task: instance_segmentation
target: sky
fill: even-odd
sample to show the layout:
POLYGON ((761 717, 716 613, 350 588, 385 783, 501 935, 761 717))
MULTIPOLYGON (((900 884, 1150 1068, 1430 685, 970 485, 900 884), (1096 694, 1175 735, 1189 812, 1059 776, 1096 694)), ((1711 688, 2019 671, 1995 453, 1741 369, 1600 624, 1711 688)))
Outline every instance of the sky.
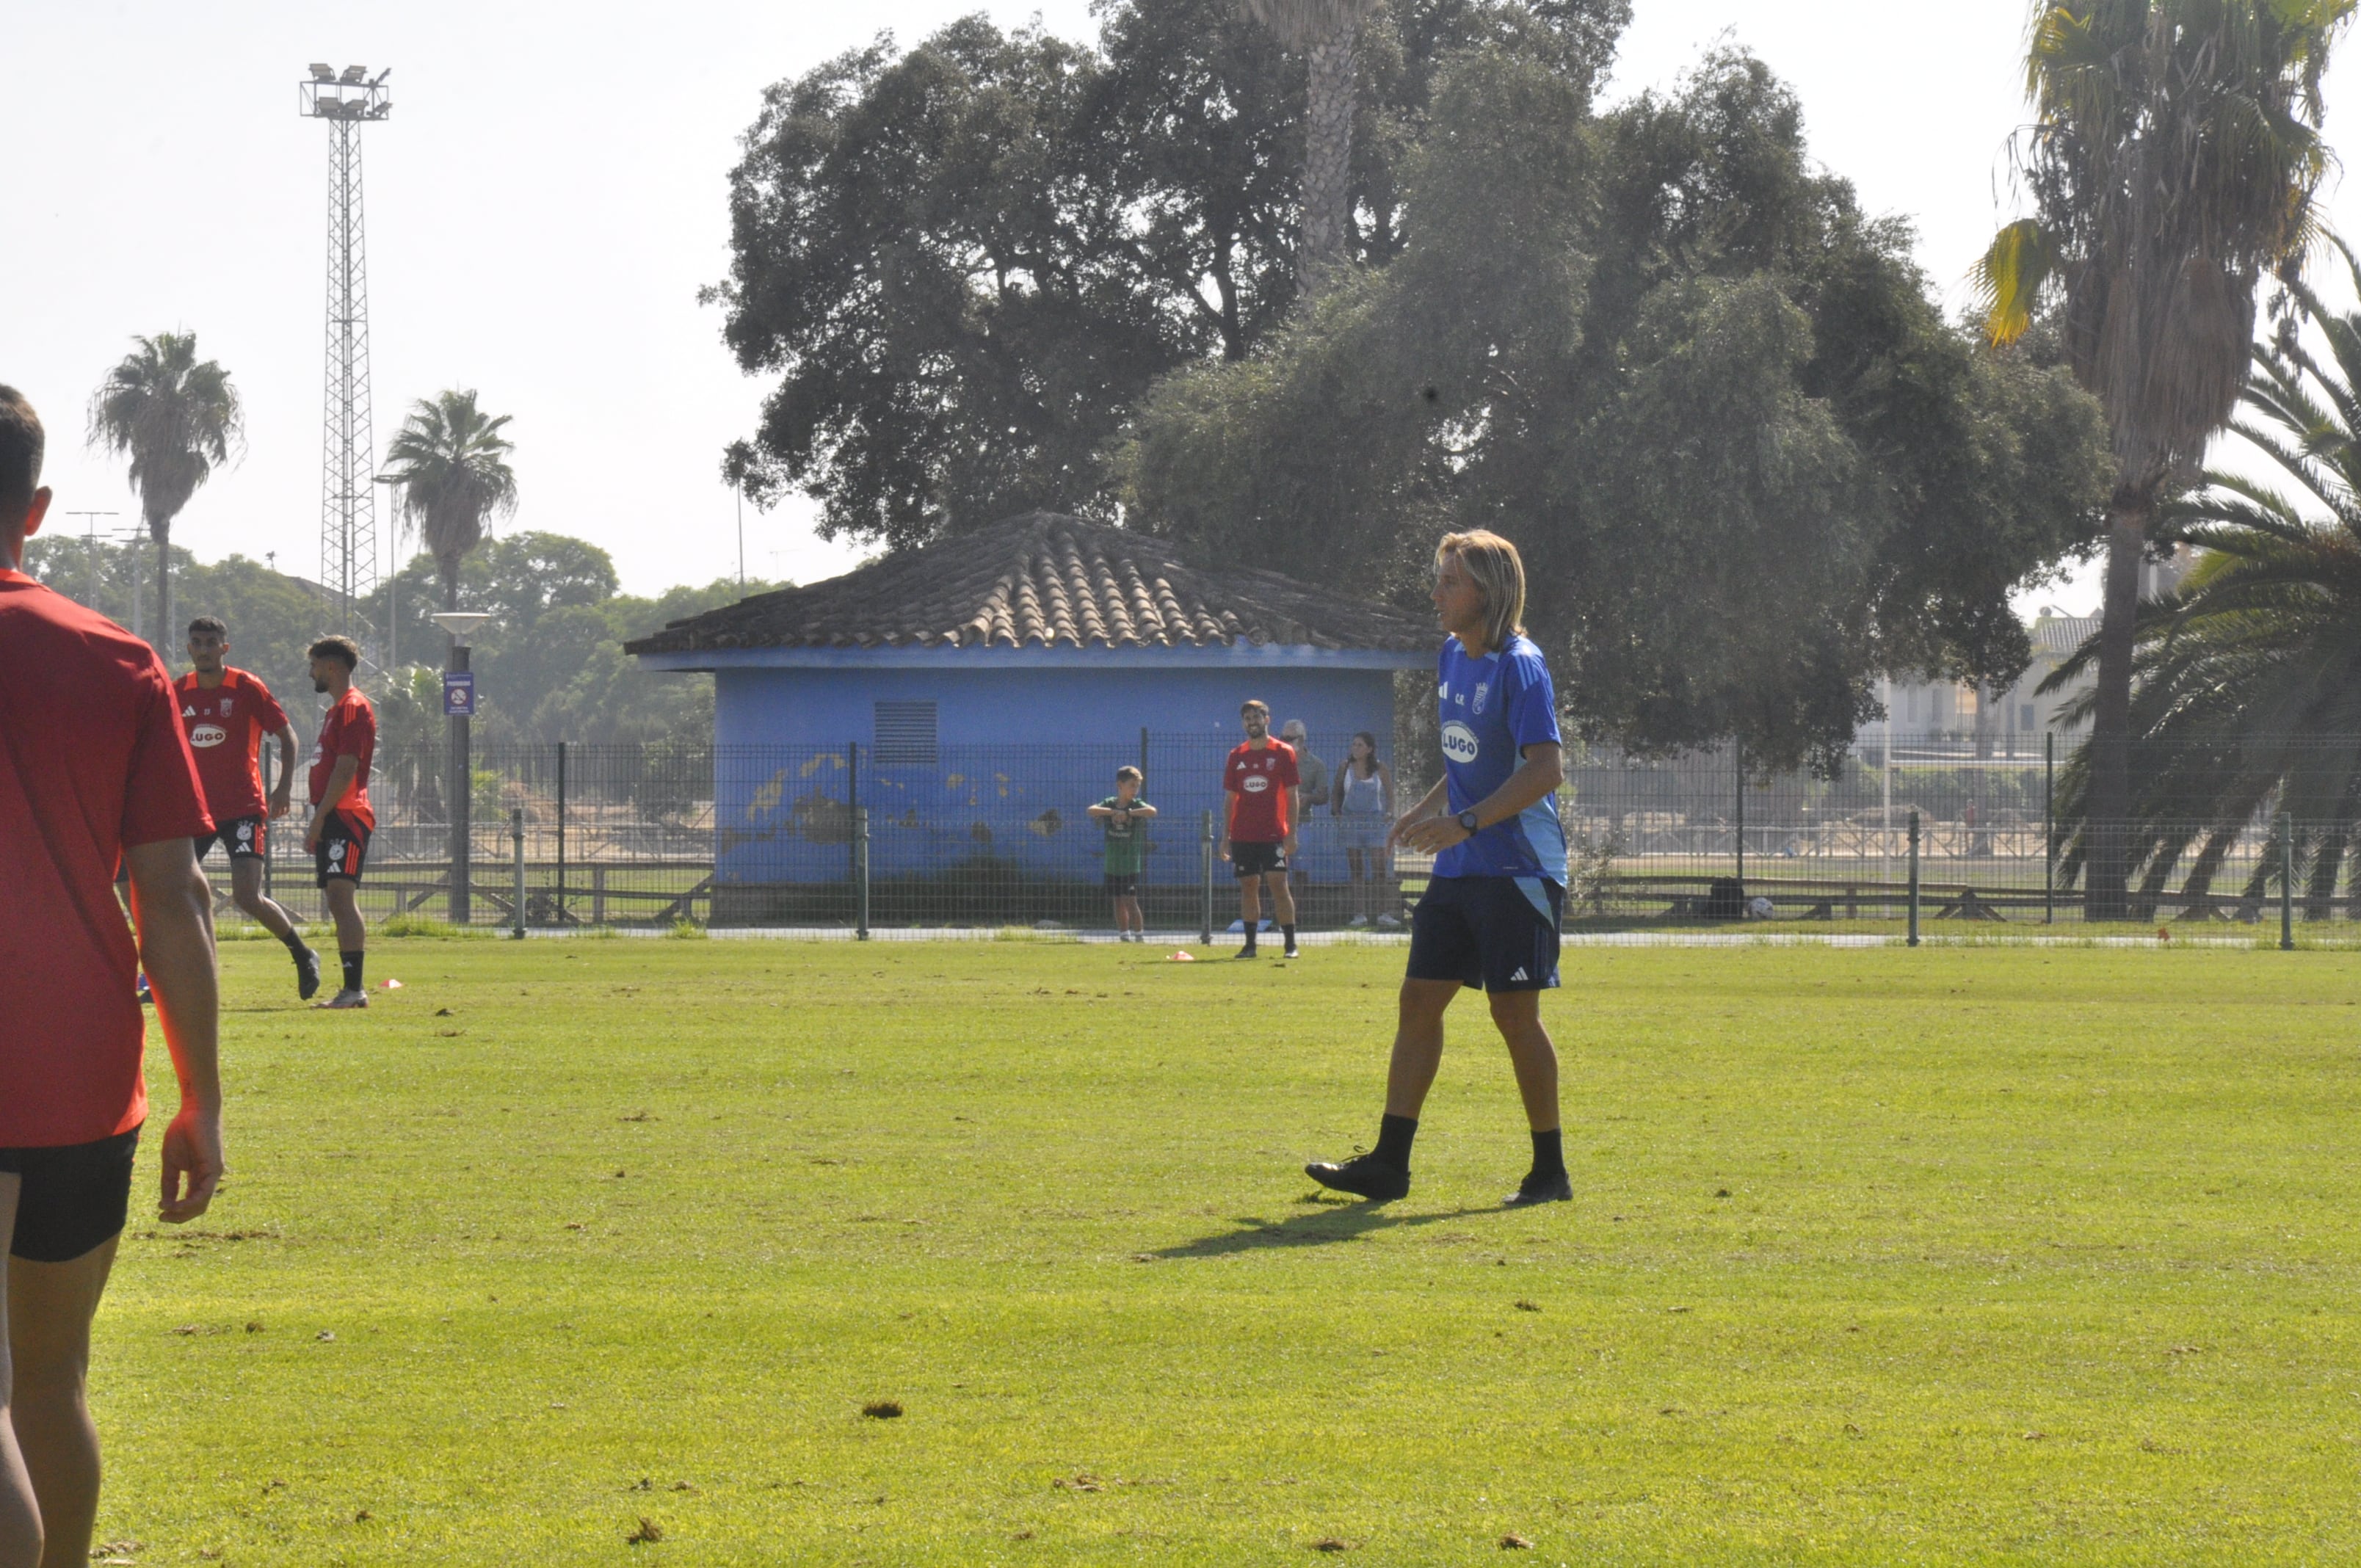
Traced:
MULTIPOLYGON (((20 150, 8 173, 9 236, 0 254, 0 379, 26 391, 49 423, 53 529, 129 528, 138 514, 120 465, 81 443, 86 399, 134 335, 185 329, 230 370, 247 405, 247 445, 181 514, 174 540, 207 561, 238 552, 306 576, 318 575, 328 131, 297 115, 297 85, 311 60, 391 69, 392 117, 364 131, 376 440, 379 453, 412 400, 458 386, 511 416, 522 503, 511 526, 570 532, 606 547, 633 593, 734 575, 741 567, 738 510, 718 470, 722 446, 752 430, 763 386, 740 373, 697 291, 727 271, 727 176, 763 89, 889 29, 906 43, 972 10, 1083 38, 1094 34, 1086 1, 873 0, 863 6, 771 0, 680 0, 664 8, 439 0, 372 7, 253 0, 16 0, 7 20, 11 78, 0 93, 0 143, 20 150)), ((1921 262, 1948 300, 2007 207, 2003 149, 2021 111, 2022 0, 1897 6, 1885 0, 1637 0, 1609 99, 1670 86, 1717 43, 1751 48, 1797 89, 1815 158, 1855 182, 1867 207, 1916 224, 1921 262)), ((806 503, 743 513, 743 568, 749 576, 812 581, 853 565, 865 551, 814 536, 806 503)), ((2329 137, 2361 127, 2361 64, 2331 74, 2329 137)), ((2345 231, 2361 234, 2361 193, 2340 182, 2330 209, 2345 231)), ((2037 596, 2076 610, 2096 600, 2089 575, 2037 596)))

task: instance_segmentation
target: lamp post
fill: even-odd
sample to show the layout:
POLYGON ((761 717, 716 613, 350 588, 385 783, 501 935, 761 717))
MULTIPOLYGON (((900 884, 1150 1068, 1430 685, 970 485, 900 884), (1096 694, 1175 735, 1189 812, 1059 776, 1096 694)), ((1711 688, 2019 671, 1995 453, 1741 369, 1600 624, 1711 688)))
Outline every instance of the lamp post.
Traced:
POLYGON ((472 773, 469 755, 470 722, 476 707, 474 680, 469 665, 469 634, 491 618, 488 612, 445 611, 434 614, 433 619, 451 638, 444 679, 444 707, 448 730, 449 877, 447 918, 455 927, 465 927, 470 920, 470 829, 472 773))

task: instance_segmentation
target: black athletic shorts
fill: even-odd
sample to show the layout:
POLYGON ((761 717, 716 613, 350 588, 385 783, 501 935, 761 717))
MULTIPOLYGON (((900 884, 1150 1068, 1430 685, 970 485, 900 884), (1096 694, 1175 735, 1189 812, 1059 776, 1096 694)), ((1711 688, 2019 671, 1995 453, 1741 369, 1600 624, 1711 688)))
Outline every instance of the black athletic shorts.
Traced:
POLYGON ((343 878, 357 883, 361 881, 370 839, 369 829, 342 812, 333 813, 315 847, 316 883, 323 888, 331 878, 343 878))
POLYGON ((119 1234, 126 1225, 138 1128, 94 1142, 52 1147, 0 1148, 0 1174, 16 1174, 20 1183, 9 1255, 33 1262, 61 1263, 76 1259, 119 1234))
POLYGON ((1412 914, 1407 974, 1410 979, 1452 981, 1493 992, 1555 988, 1559 984, 1558 965, 1564 890, 1560 885, 1540 877, 1475 876, 1433 878, 1412 914))
POLYGON ((1109 872, 1104 874, 1104 886, 1106 893, 1117 897, 1136 896, 1140 873, 1135 872, 1116 873, 1109 872))
POLYGON ((1283 843, 1232 842, 1231 852, 1234 874, 1240 879, 1273 872, 1284 872, 1289 869, 1283 843))
POLYGON ((193 841, 196 859, 202 862, 218 841, 225 846, 228 859, 264 859, 267 853, 268 818, 259 815, 231 818, 218 823, 214 832, 197 836, 193 841))

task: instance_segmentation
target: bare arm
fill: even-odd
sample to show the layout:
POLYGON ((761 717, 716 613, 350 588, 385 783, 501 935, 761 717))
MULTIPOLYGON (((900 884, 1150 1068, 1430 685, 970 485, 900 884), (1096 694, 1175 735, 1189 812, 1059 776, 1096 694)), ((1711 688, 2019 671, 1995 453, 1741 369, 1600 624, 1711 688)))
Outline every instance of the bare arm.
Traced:
POLYGON ((291 808, 292 782, 295 771, 296 738, 291 726, 282 725, 274 737, 279 747, 279 776, 270 793, 267 807, 269 816, 273 818, 284 817, 291 808))
MULTIPOLYGON (((1506 820, 1555 792, 1563 781, 1562 746, 1554 743, 1538 743, 1525 748, 1519 766, 1501 785, 1473 808, 1480 829, 1506 820)), ((1436 852, 1462 842, 1472 837, 1460 827, 1456 818, 1435 815, 1404 818, 1394 833, 1403 847, 1417 852, 1436 852)), ((1440 780, 1427 798, 1431 803, 1444 787, 1440 780)))
POLYGON ((180 1086, 180 1103, 162 1142, 159 1219, 179 1224, 205 1212, 224 1170, 221 1126, 222 1096, 218 1069, 218 1005, 211 895, 188 839, 177 838, 126 848, 134 917, 138 928, 140 951, 180 1086))
POLYGON ((1157 808, 1145 803, 1136 803, 1129 809, 1133 817, 1145 820, 1155 818, 1159 814, 1157 808))
POLYGON ((358 760, 355 755, 346 754, 337 757, 321 800, 314 808, 305 834, 306 850, 315 849, 335 804, 340 801, 357 773, 358 760))
POLYGON ((1087 813, 1091 817, 1103 819, 1112 817, 1115 814, 1115 808, 1098 804, 1093 804, 1087 807, 1087 813))

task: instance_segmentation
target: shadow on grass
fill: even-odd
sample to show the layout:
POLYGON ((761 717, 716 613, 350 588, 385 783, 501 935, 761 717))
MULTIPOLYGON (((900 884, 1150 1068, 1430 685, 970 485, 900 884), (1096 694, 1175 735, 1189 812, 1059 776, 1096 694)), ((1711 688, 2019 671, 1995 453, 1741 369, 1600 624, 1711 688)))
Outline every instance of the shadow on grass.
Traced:
POLYGON ((1344 1204, 1323 1204, 1314 1212, 1278 1222, 1253 1216, 1236 1216, 1233 1223, 1244 1228, 1140 1255, 1143 1258, 1168 1259, 1215 1257, 1256 1250, 1323 1245, 1356 1240, 1372 1233, 1399 1228, 1411 1228, 1469 1217, 1512 1212, 1496 1206, 1468 1207, 1432 1213, 1397 1213, 1389 1205, 1370 1201, 1344 1204))

